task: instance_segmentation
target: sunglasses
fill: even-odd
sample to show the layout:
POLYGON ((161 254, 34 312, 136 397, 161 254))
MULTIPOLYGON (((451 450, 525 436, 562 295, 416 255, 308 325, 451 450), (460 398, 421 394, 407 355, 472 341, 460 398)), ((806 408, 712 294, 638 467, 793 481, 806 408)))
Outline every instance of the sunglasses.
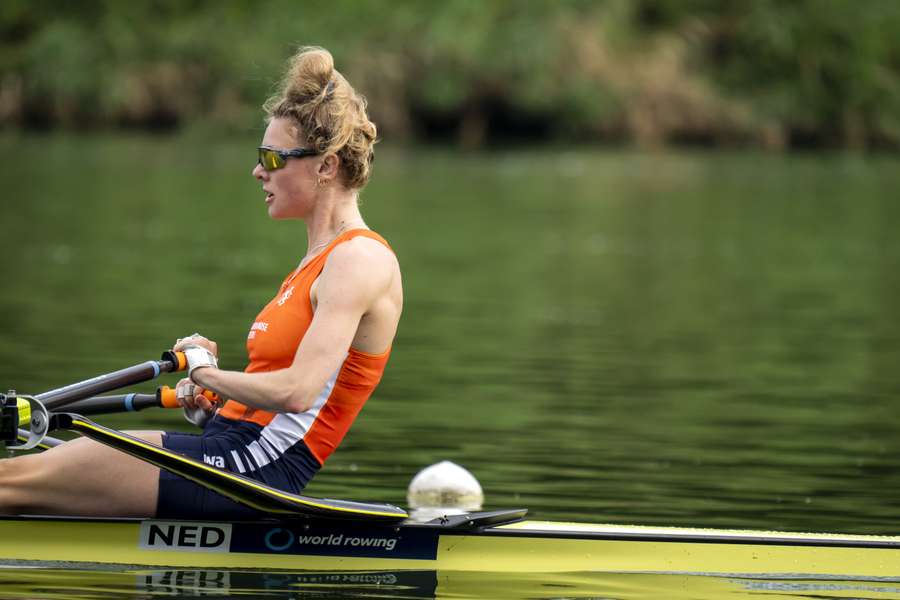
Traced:
POLYGON ((286 162, 288 158, 301 158, 311 156, 318 156, 320 152, 313 150, 300 148, 288 150, 278 150, 261 145, 258 149, 258 163, 267 171, 272 171, 280 169, 286 166, 286 162))

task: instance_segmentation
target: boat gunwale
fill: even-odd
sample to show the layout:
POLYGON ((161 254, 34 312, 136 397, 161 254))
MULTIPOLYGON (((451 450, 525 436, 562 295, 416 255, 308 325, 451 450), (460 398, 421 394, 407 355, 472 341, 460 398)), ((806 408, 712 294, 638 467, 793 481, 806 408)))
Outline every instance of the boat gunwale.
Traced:
MULTIPOLYGON (((676 529, 669 533, 637 531, 590 531, 531 529, 523 527, 519 529, 490 528, 479 532, 483 535, 509 537, 520 537, 558 539, 581 539, 668 543, 733 544, 740 545, 777 546, 863 548, 900 549, 900 538, 882 538, 886 536, 873 536, 869 539, 852 537, 840 538, 838 534, 827 534, 834 537, 780 537, 774 534, 770 537, 761 532, 757 535, 723 533, 712 530, 709 534, 680 532, 676 529)), ((446 530, 447 535, 466 535, 466 531, 446 530)))

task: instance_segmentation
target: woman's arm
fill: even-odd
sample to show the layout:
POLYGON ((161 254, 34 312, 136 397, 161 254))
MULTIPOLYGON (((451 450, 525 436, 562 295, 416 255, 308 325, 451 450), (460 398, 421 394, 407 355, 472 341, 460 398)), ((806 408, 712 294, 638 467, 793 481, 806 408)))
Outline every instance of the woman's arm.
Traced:
MULTIPOLYGON (((393 274, 394 256, 383 246, 362 237, 339 245, 331 253, 317 282, 317 305, 313 319, 298 348, 291 366, 285 369, 262 373, 250 373, 220 370, 216 368, 199 368, 192 372, 192 380, 200 386, 252 407, 275 412, 303 412, 310 408, 327 382, 341 366, 357 332, 360 321, 369 309, 388 292, 393 274)), ((186 339, 176 345, 175 350, 181 350, 191 344, 191 340, 186 339)))

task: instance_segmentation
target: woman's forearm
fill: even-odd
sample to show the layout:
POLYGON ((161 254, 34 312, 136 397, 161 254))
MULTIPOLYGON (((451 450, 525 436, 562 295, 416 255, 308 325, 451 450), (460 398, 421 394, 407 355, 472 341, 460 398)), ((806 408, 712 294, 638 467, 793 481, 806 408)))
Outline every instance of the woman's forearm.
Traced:
POLYGON ((216 392, 221 397, 231 399, 254 408, 275 412, 303 412, 309 409, 314 401, 315 391, 304 389, 307 387, 290 368, 260 373, 247 373, 209 368, 195 370, 192 378, 196 384, 216 392))

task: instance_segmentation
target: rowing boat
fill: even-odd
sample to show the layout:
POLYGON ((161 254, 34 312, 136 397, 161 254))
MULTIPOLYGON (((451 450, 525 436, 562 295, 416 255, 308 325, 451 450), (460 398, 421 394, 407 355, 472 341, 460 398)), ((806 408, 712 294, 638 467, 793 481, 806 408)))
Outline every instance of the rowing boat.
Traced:
MULTIPOLYGON (((184 368, 184 357, 168 352, 161 361, 152 361, 35 396, 0 395, 0 434, 29 448, 52 444, 47 432, 66 428, 184 477, 272 517, 257 521, 167 521, 147 519, 19 516, 0 518, 0 564, 91 564, 210 569, 319 570, 435 570, 451 572, 593 572, 737 574, 794 577, 900 578, 900 537, 626 526, 525 520, 526 509, 500 510, 439 517, 424 523, 412 522, 405 510, 392 505, 306 497, 277 490, 250 479, 180 455, 96 423, 79 414, 57 412, 63 408, 98 411, 97 407, 120 403, 122 398, 95 399, 93 395, 184 368), (17 430, 24 421, 30 423, 30 431, 17 430)), ((132 407, 154 402, 129 398, 124 402, 132 407)))
POLYGON ((482 512, 441 518, 427 523, 376 523, 364 521, 311 518, 235 522, 41 517, 0 517, 0 562, 22 564, 89 563, 181 568, 296 570, 420 570, 518 572, 599 572, 735 574, 783 577, 818 576, 860 578, 900 578, 900 537, 719 530, 552 522, 524 520, 524 510, 482 512))

